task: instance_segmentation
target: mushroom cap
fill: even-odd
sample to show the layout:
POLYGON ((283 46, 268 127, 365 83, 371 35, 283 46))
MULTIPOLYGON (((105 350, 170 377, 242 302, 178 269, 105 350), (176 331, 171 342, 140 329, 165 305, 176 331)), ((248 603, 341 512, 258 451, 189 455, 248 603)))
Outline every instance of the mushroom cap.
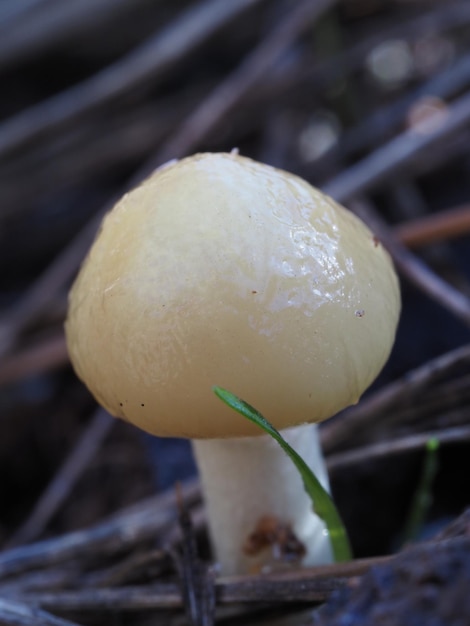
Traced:
POLYGON ((197 154, 157 170, 137 188, 125 195, 107 215, 70 293, 66 333, 70 358, 78 375, 105 409, 155 435, 195 438, 216 438, 259 434, 260 430, 221 403, 212 392, 213 385, 223 386, 257 408, 279 429, 325 419, 358 400, 383 367, 393 344, 400 308, 399 284, 387 252, 358 218, 297 176, 231 153, 197 154))

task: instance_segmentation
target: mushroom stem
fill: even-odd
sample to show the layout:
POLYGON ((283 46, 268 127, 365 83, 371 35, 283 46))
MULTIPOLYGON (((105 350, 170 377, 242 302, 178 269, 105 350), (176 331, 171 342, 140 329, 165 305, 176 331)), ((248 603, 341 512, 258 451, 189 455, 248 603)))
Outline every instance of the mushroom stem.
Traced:
MULTIPOLYGON (((215 555, 223 575, 258 572, 263 570, 284 568, 290 564, 309 565, 332 562, 332 551, 324 523, 313 513, 311 500, 305 492, 301 478, 292 462, 275 441, 267 435, 245 438, 193 440, 193 445, 208 513, 209 527, 215 555)), ((282 436, 302 457, 314 472, 324 488, 328 489, 328 479, 325 464, 319 442, 317 426, 310 424, 282 430, 282 436)))

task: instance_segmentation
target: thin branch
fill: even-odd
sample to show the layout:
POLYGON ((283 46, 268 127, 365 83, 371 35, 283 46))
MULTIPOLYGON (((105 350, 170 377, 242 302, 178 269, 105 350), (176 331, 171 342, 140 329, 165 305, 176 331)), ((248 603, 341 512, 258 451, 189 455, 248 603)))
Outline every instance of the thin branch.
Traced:
POLYGON ((123 59, 107 67, 82 83, 76 85, 22 112, 0 124, 0 157, 4 157, 12 151, 21 148, 27 143, 40 138, 46 133, 54 131, 76 122, 82 116, 128 92, 150 82, 155 86, 162 76, 222 27, 246 10, 257 5, 265 0, 238 0, 238 2, 227 2, 223 0, 206 0, 200 4, 192 5, 161 32, 135 49, 123 59))
MULTIPOLYGON (((431 553, 447 549, 452 545, 458 548, 469 550, 469 539, 466 535, 439 541, 431 541, 415 545, 392 557, 383 557, 354 561, 349 563, 297 569, 290 572, 256 577, 250 576, 216 580, 216 598, 218 604, 249 603, 267 603, 272 607, 274 603, 313 602, 324 602, 333 591, 356 583, 358 577, 364 575, 374 566, 391 567, 410 558, 422 559, 431 553)), ((182 608, 182 598, 178 586, 170 583, 158 584, 136 587, 123 587, 116 589, 83 590, 53 593, 27 593, 18 595, 21 600, 31 602, 50 610, 106 611, 119 609, 129 611, 169 608, 182 608)))
MULTIPOLYGON (((449 2, 444 6, 439 5, 432 7, 427 11, 406 20, 401 15, 390 27, 387 22, 383 28, 369 35, 360 34, 357 42, 331 57, 317 61, 312 64, 310 58, 306 59, 301 55, 286 68, 281 70, 267 80, 260 83, 259 90, 254 96, 257 100, 280 98, 288 92, 307 89, 320 92, 362 68, 368 54, 382 42, 397 38, 412 41, 432 33, 441 33, 465 26, 470 19, 470 6, 459 0, 453 3, 449 2)), ((455 64, 439 73, 390 105, 368 115, 364 124, 360 123, 345 135, 346 144, 341 147, 341 153, 370 145, 376 145, 377 141, 393 131, 413 102, 422 95, 437 95, 445 99, 464 90, 469 81, 470 54, 456 60, 455 64)))
POLYGON ((17 381, 31 375, 45 372, 63 365, 68 361, 67 349, 62 328, 59 332, 40 341, 27 346, 22 350, 1 359, 0 360, 0 387, 17 381))
POLYGON ((183 604, 179 586, 175 583, 153 583, 155 584, 100 589, 88 589, 60 592, 18 593, 18 599, 33 605, 40 606, 46 610, 65 611, 124 611, 158 609, 171 609, 182 608, 183 604))
POLYGON ((433 385, 451 372, 460 367, 467 367, 470 363, 470 343, 438 357, 411 371, 401 378, 383 387, 353 407, 349 408, 336 418, 323 423, 320 431, 323 448, 327 453, 346 442, 350 434, 366 428, 368 424, 376 420, 376 416, 390 410, 398 403, 417 394, 426 388, 433 385))
POLYGON ((215 609, 215 596, 214 577, 207 564, 200 559, 198 552, 196 537, 190 514, 177 488, 178 501, 179 525, 182 535, 180 550, 172 550, 173 557, 179 576, 184 607, 191 626, 210 626, 214 625, 215 609))
POLYGON ((55 475, 53 479, 41 496, 27 520, 20 526, 6 544, 5 548, 11 548, 31 541, 39 537, 67 498, 82 475, 100 448, 115 422, 113 418, 102 409, 98 409, 94 416, 75 446, 55 475))
MULTIPOLYGON (((446 415, 452 416, 453 421, 457 418, 459 414, 465 414, 466 409, 470 407, 470 373, 463 373, 445 380, 427 389, 425 394, 421 394, 419 403, 408 400, 386 413, 388 425, 393 426, 397 424, 410 426, 412 428, 418 428, 425 423, 430 427, 433 422, 445 425, 449 422, 445 419, 446 415)), ((456 425, 454 421, 448 425, 456 425)))
MULTIPOLYGON (((346 585, 349 579, 362 575, 375 565, 387 562, 391 557, 379 557, 379 558, 359 560, 344 564, 297 569, 290 572, 260 576, 235 577, 228 579, 218 579, 215 583, 217 604, 279 602, 320 602, 326 600, 331 592, 346 585)), ((18 597, 51 610, 79 610, 84 611, 107 610, 124 610, 131 611, 148 609, 179 608, 183 606, 182 594, 177 584, 167 583, 155 583, 150 585, 133 586, 91 590, 81 590, 52 593, 19 593, 18 597)))
POLYGON ((76 271, 83 259, 87 249, 90 245, 105 211, 102 211, 88 222, 78 234, 55 258, 52 262, 11 308, 3 312, 0 318, 0 356, 10 351, 19 335, 37 315, 44 311, 50 301, 68 282, 76 271))
MULTIPOLYGON (((113 554, 135 546, 139 542, 154 540, 160 532, 169 528, 173 525, 177 515, 174 491, 170 491, 149 499, 116 514, 89 529, 73 532, 54 539, 47 540, 30 545, 14 548, 0 553, 0 579, 41 567, 46 567, 72 559, 89 557, 95 559, 99 555, 113 554)), ((199 499, 199 489, 196 481, 189 481, 182 486, 185 499, 192 503, 199 499)))
POLYGON ((51 5, 48 1, 38 0, 31 4, 31 0, 28 5, 20 13, 10 15, 9 19, 2 19, 0 23, 0 69, 4 70, 8 66, 36 55, 82 32, 91 26, 95 27, 100 21, 109 20, 115 15, 128 9, 129 4, 128 0, 82 0, 78 2, 65 2, 57 1, 51 5))
POLYGON ((405 245, 412 248, 424 246, 434 243, 464 236, 470 234, 470 205, 463 205, 463 206, 445 210, 438 213, 428 215, 412 220, 406 222, 395 227, 393 230, 394 236, 398 239, 405 245))
POLYGON ((461 443, 470 441, 470 426, 461 426, 463 427, 450 428, 443 430, 439 430, 410 435, 386 441, 363 446, 328 456, 327 461, 328 472, 332 472, 346 468, 350 468, 351 466, 372 461, 379 458, 392 456, 406 452, 418 450, 424 448, 429 440, 435 438, 442 444, 455 443, 461 443))
POLYGON ((43 610, 38 609, 26 603, 15 601, 0 597, 0 623, 5 626, 79 626, 78 623, 59 618, 43 610))
POLYGON ((176 157, 180 157, 194 150, 221 122, 229 113, 233 111, 274 65, 306 29, 311 27, 322 14, 335 4, 336 0, 318 0, 313 3, 308 0, 303 0, 294 4, 292 10, 282 20, 278 26, 273 28, 269 33, 227 78, 223 80, 207 98, 193 111, 176 132, 164 145, 156 157, 156 163, 159 164, 176 157))
MULTIPOLYGON (((428 96, 435 96, 446 101, 466 90, 470 82, 470 55, 465 55, 455 61, 454 65, 450 66, 412 90, 406 93, 395 101, 372 112, 361 120, 351 129, 346 131, 332 151, 324 157, 325 161, 339 155, 344 159, 353 153, 369 150, 395 133, 404 122, 411 107, 422 98, 428 96)), ((315 167, 321 167, 321 159, 315 162, 315 167)), ((465 8, 470 11, 470 7, 465 8)))
POLYGON ((80 578, 80 586, 87 588, 93 588, 115 586, 123 586, 140 575, 151 572, 152 579, 159 577, 165 572, 169 571, 171 563, 167 550, 159 549, 147 549, 144 551, 137 552, 132 552, 129 557, 121 560, 115 565, 103 570, 95 571, 85 575, 80 578))
POLYGON ((22 17, 29 11, 49 0, 17 0, 14 2, 6 2, 0 3, 0 21, 2 25, 11 26, 17 19, 22 17))
POLYGON ((208 87, 200 82, 185 88, 185 98, 174 94, 160 96, 157 104, 144 101, 136 104, 130 109, 120 108, 99 121, 95 119, 84 120, 77 129, 71 128, 47 140, 48 158, 44 159, 44 145, 40 145, 9 160, 0 168, 0 190, 1 196, 0 229, 11 216, 29 215, 36 205, 39 195, 43 203, 63 192, 73 193, 72 189, 79 189, 109 172, 127 168, 135 168, 135 163, 142 163, 180 122, 187 115, 192 103, 199 100, 208 87))
POLYGON ((364 192, 376 187, 386 179, 391 177, 446 139, 464 128, 470 121, 470 92, 459 98, 446 110, 446 114, 436 128, 430 129, 426 133, 409 130, 399 135, 338 175, 323 186, 323 191, 343 203, 364 192))

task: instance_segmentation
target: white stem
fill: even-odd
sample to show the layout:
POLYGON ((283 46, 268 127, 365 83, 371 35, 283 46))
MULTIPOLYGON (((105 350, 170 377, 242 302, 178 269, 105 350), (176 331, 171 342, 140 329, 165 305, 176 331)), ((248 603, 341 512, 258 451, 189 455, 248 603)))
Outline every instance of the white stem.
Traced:
MULTIPOLYGON (((200 440, 192 441, 202 484, 213 546, 222 574, 227 575, 258 572, 262 569, 285 567, 287 562, 282 559, 282 546, 274 542, 269 549, 260 550, 256 555, 247 555, 244 550, 247 539, 259 526, 259 520, 266 516, 282 525, 290 525, 295 537, 305 547, 305 554, 296 564, 309 565, 333 562, 330 542, 323 523, 313 512, 311 502, 304 489, 302 481, 293 463, 269 435, 248 438, 200 440)), ((328 479, 325 465, 319 443, 316 425, 304 425, 282 431, 283 438, 300 454, 316 475, 324 487, 328 490, 328 479)))

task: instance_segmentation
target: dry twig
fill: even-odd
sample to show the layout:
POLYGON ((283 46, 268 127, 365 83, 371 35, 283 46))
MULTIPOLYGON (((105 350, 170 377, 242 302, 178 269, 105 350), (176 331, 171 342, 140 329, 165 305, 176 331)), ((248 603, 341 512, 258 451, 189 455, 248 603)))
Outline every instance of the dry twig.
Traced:
POLYGON ((183 602, 189 622, 193 626, 210 626, 214 625, 215 609, 215 596, 214 577, 210 571, 207 564, 203 563, 198 554, 197 543, 190 515, 180 494, 179 485, 177 491, 178 496, 179 524, 182 534, 180 550, 173 550, 173 558, 179 575, 183 602))
POLYGON ((49 485, 41 496, 27 520, 21 525, 5 545, 7 549, 34 540, 42 534, 49 522, 60 508, 69 495, 108 435, 114 423, 114 419, 102 409, 98 409, 76 445, 57 472, 49 485))
POLYGON ((387 456, 400 455, 409 451, 413 451, 425 448, 427 442, 431 439, 437 439, 441 444, 454 443, 461 443, 470 441, 470 426, 461 426, 463 427, 447 428, 443 430, 431 431, 410 435, 396 439, 391 439, 384 442, 379 442, 330 455, 327 459, 327 465, 329 473, 345 468, 349 468, 353 465, 369 462, 387 456))
POLYGON ((425 132, 418 132, 414 130, 409 130, 399 135, 358 162, 346 169, 323 186, 323 191, 340 202, 344 203, 359 195, 376 187, 386 179, 390 179, 421 156, 434 148, 448 138, 467 126, 470 121, 470 93, 466 93, 449 106, 443 119, 434 128, 430 128, 425 132))
POLYGON ((393 229, 394 236, 406 246, 412 248, 416 248, 434 243, 468 235, 470 232, 470 205, 464 205, 433 214, 427 215, 417 219, 403 223, 393 229))
POLYGON ((391 409, 399 403, 403 402, 435 384, 447 375, 461 367, 467 367, 470 362, 470 345, 465 345, 438 357, 409 372, 403 377, 380 389, 357 405, 347 410, 336 419, 328 421, 322 425, 321 434, 322 444, 325 451, 330 452, 344 444, 352 433, 365 429, 377 416, 391 409))
POLYGON ((4 626, 77 626, 80 624, 63 619, 57 617, 43 610, 38 609, 26 603, 10 600, 12 599, 0 598, 0 623, 4 626))
MULTIPOLYGON (((89 529, 70 533, 60 537, 21 547, 11 549, 0 553, 0 580, 11 576, 75 559, 95 558, 124 551, 139 544, 155 540, 157 536, 173 524, 177 514, 173 489, 169 491, 144 501, 117 514, 89 529)), ((197 484, 193 481, 182 485, 184 497, 190 504, 199 499, 199 490, 197 484)))
POLYGON ((318 0, 314 3, 307 0, 301 0, 291 11, 255 48, 228 77, 224 79, 208 97, 190 114, 177 131, 158 152, 156 158, 156 166, 170 159, 178 158, 192 151, 241 103, 256 85, 275 64, 303 32, 320 18, 324 12, 334 4, 336 0, 318 0))
POLYGON ((84 115, 105 105, 116 98, 151 81, 154 85, 181 60, 209 37, 243 11, 257 4, 263 0, 240 0, 236 3, 228 3, 223 0, 206 0, 191 7, 161 32, 142 44, 123 59, 99 72, 81 84, 76 85, 61 93, 24 111, 0 125, 0 157, 6 157, 11 151, 20 149, 26 144, 78 121, 84 115))
POLYGON ((22 350, 6 356, 0 359, 0 386, 13 383, 32 375, 37 375, 63 365, 68 361, 68 358, 63 329, 39 342, 30 344, 22 350))
MULTIPOLYGON (((289 572, 265 575, 215 580, 215 589, 217 604, 255 603, 271 603, 275 600, 277 604, 296 602, 320 602, 325 600, 331 592, 345 585, 349 579, 362 575, 372 566, 386 562, 390 557, 359 560, 348 563, 293 570, 289 572)), ((22 593, 18 590, 18 598, 28 601, 50 610, 82 610, 89 611, 117 609, 130 611, 147 609, 182 608, 183 600, 179 586, 174 583, 155 583, 150 585, 122 587, 115 589, 83 590, 48 593, 22 593)))

